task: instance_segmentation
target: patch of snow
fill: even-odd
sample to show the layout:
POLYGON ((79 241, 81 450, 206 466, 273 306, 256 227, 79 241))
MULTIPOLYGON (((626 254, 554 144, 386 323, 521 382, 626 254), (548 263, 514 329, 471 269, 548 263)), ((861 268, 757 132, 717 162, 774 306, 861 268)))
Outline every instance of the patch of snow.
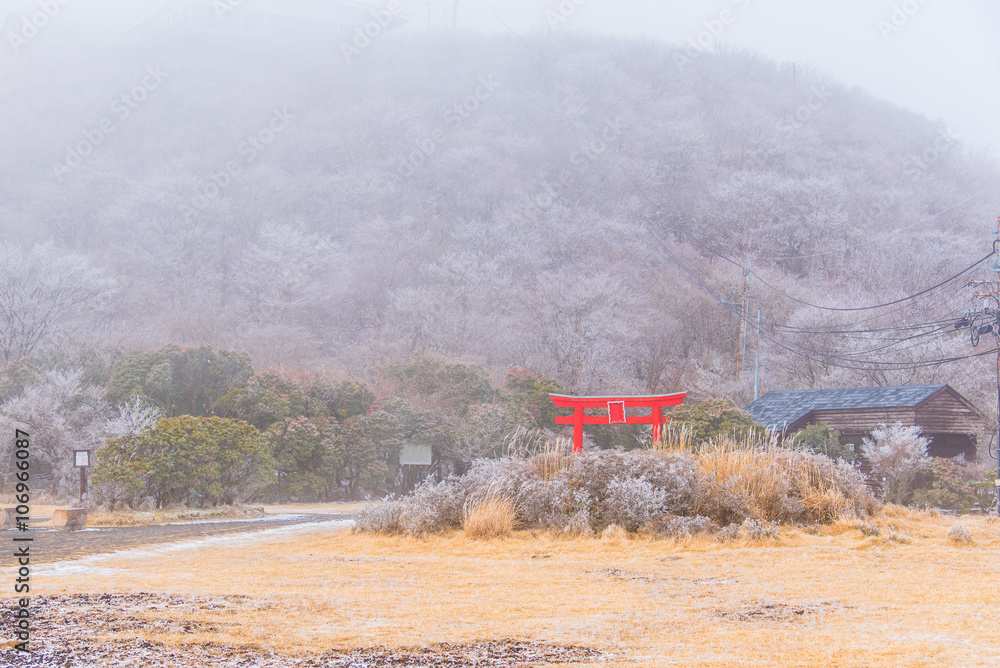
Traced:
POLYGON ((237 523, 276 521, 292 520, 311 516, 307 514, 282 514, 280 515, 270 515, 258 518, 232 519, 214 519, 185 521, 169 522, 155 525, 157 526, 194 525, 198 524, 237 523))

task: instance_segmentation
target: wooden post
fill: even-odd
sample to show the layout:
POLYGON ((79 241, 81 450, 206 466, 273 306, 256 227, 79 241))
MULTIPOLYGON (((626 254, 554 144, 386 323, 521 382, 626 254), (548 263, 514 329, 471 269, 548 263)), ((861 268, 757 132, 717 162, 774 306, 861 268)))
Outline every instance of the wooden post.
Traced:
POLYGON ((661 405, 658 404, 653 407, 652 411, 653 421, 653 438, 654 442, 660 441, 661 437, 662 409, 661 405))

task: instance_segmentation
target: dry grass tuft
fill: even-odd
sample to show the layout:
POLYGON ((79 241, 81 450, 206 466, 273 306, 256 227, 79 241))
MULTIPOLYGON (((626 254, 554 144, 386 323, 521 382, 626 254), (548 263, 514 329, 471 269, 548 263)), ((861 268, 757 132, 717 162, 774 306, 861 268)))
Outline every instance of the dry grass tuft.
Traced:
POLYGON ((624 541, 628 539, 628 533, 621 527, 616 524, 611 524, 602 531, 600 535, 601 540, 608 541, 624 541))
POLYGON ((928 517, 941 518, 941 513, 935 510, 927 511, 923 511, 890 503, 884 506, 882 513, 883 516, 888 518, 918 522, 924 522, 928 517))
POLYGON ((651 441, 647 448, 655 452, 672 453, 694 453, 695 447, 692 428, 686 424, 673 422, 669 422, 662 426, 660 440, 651 441))
POLYGON ((467 502, 464 515, 463 528, 466 535, 472 538, 488 539, 502 537, 507 537, 511 535, 517 523, 517 508, 513 500, 490 488, 484 494, 473 497, 467 502))
POLYGON ((706 444, 699 454, 698 463, 701 474, 714 486, 723 488, 742 499, 755 518, 771 520, 780 518, 783 514, 783 501, 786 497, 788 486, 786 472, 780 464, 777 451, 773 448, 757 448, 751 443, 736 443, 731 440, 706 444))
MULTIPOLYGON (((790 516, 803 515, 811 521, 829 522, 843 515, 874 514, 880 505, 858 481, 849 490, 842 487, 849 479, 829 460, 786 450, 777 446, 773 436, 769 442, 760 444, 749 438, 739 442, 728 439, 705 444, 697 455, 699 470, 713 490, 708 499, 724 498, 727 494, 740 500, 750 510, 751 518, 772 521, 785 519, 790 516)), ((715 517, 711 511, 703 513, 715 517)))
POLYGON ((947 533, 948 538, 951 543, 960 546, 974 545, 974 541, 972 533, 966 527, 961 524, 956 524, 949 529, 947 533))
POLYGON ((541 479, 547 481, 553 479, 572 464, 574 455, 572 442, 565 438, 556 438, 555 441, 546 440, 543 451, 529 458, 527 462, 529 469, 537 473, 541 479))
POLYGON ((182 509, 147 512, 104 513, 89 511, 87 518, 87 527, 108 527, 141 526, 170 522, 241 519, 250 519, 262 517, 268 515, 262 507, 221 506, 216 508, 204 509, 182 509))

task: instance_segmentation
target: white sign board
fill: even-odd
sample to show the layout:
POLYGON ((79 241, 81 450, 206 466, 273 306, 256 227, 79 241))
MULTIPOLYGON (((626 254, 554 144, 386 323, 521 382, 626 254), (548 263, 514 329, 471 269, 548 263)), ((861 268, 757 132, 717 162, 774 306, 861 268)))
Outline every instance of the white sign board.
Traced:
POLYGON ((75 451, 75 467, 89 467, 89 451, 75 451))
POLYGON ((411 444, 407 444, 402 447, 400 454, 400 465, 418 465, 429 466, 432 462, 432 446, 428 445, 411 444))

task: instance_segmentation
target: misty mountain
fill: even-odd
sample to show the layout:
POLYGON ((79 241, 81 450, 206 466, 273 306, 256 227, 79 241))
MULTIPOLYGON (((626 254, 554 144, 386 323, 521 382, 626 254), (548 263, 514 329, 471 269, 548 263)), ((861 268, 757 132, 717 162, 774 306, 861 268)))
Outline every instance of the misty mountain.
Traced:
POLYGON ((905 327, 957 317, 974 293, 956 282, 897 308, 856 316, 821 311, 789 299, 836 307, 885 304, 954 276, 989 252, 999 206, 997 165, 969 151, 947 127, 844 86, 799 64, 778 64, 741 51, 702 53, 652 42, 560 34, 496 37, 459 33, 380 36, 362 47, 351 41, 306 39, 292 30, 266 38, 155 30, 117 41, 32 49, 2 64, 0 215, 2 239, 24 249, 51 242, 51 253, 82 258, 116 288, 60 335, 130 350, 171 342, 248 350, 258 365, 301 368, 323 365, 361 376, 418 351, 477 362, 500 372, 516 365, 551 375, 576 392, 691 390, 695 396, 752 397, 751 359, 738 369, 740 308, 747 258, 752 262, 750 325, 761 308, 763 389, 897 382, 949 382, 973 399, 988 391, 989 365, 973 359, 956 365, 860 371, 819 354, 839 353, 912 362, 967 355, 968 339, 940 334, 879 349, 885 338, 904 339, 905 327), (847 324, 893 332, 837 334, 847 324), (807 335, 787 328, 830 330, 807 335))

